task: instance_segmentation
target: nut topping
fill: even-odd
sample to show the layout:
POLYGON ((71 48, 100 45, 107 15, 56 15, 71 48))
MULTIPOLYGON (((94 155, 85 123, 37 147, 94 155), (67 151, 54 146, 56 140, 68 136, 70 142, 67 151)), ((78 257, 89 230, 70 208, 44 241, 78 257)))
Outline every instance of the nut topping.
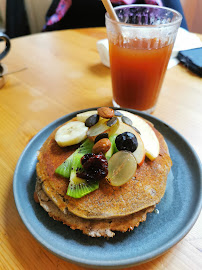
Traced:
POLYGON ((111 143, 109 139, 105 138, 102 139, 95 143, 95 144, 92 149, 92 152, 95 154, 103 153, 104 154, 110 149, 111 145, 111 143))
POLYGON ((114 115, 114 110, 108 107, 100 107, 102 108, 98 108, 97 112, 98 110, 98 115, 103 118, 112 118, 114 115))

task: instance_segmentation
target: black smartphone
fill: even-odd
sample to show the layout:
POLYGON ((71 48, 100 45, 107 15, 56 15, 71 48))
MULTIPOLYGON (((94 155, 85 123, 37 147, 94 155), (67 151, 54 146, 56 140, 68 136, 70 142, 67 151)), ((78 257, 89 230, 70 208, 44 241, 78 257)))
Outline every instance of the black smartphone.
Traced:
POLYGON ((194 49, 187 50, 181 51, 180 51, 177 56, 178 60, 186 66, 186 67, 199 76, 202 77, 202 47, 194 49))

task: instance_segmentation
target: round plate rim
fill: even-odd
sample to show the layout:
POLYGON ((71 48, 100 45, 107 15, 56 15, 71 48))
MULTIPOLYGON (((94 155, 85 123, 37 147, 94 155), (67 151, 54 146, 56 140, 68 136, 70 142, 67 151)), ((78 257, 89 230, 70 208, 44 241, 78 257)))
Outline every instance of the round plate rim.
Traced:
MULTIPOLYGON (((193 218, 187 223, 185 228, 176 236, 168 242, 162 246, 148 253, 146 257, 143 253, 143 255, 132 258, 120 260, 113 261, 99 261, 97 260, 93 262, 91 260, 79 258, 79 256, 72 256, 62 252, 55 249, 51 246, 41 237, 40 237, 28 221, 21 208, 21 205, 18 196, 17 190, 18 176, 18 172, 20 168, 22 159, 26 152, 29 148, 40 136, 45 131, 59 122, 64 121, 68 118, 72 118, 76 116, 76 114, 84 112, 88 110, 96 110, 98 107, 84 109, 70 113, 59 118, 49 124, 42 129, 32 138, 23 151, 17 163, 14 174, 13 181, 13 191, 16 207, 21 218, 23 222, 28 230, 37 241, 44 247, 52 253, 61 258, 70 262, 78 264, 86 267, 105 268, 116 268, 129 267, 143 263, 151 260, 161 255, 167 251, 181 240, 191 229, 195 223, 200 213, 202 205, 202 196, 199 196, 200 198, 193 214, 193 218)), ((199 171, 200 177, 200 183, 202 187, 202 175, 201 162, 197 154, 191 145, 180 133, 165 122, 154 116, 149 114, 132 109, 111 107, 112 108, 127 111, 144 117, 150 121, 155 120, 161 124, 165 125, 180 137, 187 145, 191 150, 195 157, 199 171)), ((200 195, 202 192, 200 191, 200 195)))

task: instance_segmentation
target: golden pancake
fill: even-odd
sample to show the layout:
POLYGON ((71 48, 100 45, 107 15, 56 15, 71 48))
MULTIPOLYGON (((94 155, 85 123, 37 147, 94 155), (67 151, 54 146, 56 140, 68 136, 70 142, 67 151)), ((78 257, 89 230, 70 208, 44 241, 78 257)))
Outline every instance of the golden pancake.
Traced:
POLYGON ((71 213, 83 219, 110 219, 127 216, 159 203, 165 192, 167 176, 170 170, 172 164, 166 143, 162 135, 151 125, 160 143, 160 154, 153 162, 146 158, 142 166, 138 167, 135 178, 133 178, 123 185, 118 187, 110 186, 105 179, 101 180, 98 189, 81 198, 77 199, 67 196, 66 193, 69 182, 69 180, 56 174, 55 173, 55 169, 66 160, 66 158, 79 146, 67 147, 63 148, 59 147, 54 138, 56 130, 51 134, 42 147, 38 156, 37 171, 37 175, 42 183, 42 188, 45 193, 64 214, 71 213))
POLYGON ((61 221, 72 229, 74 230, 77 229, 81 230, 83 233, 92 237, 105 237, 109 238, 114 236, 116 231, 124 232, 133 230, 135 226, 138 227, 140 223, 146 220, 147 214, 152 212, 156 206, 151 206, 136 213, 126 216, 117 218, 109 219, 85 219, 77 216, 68 211, 64 213, 59 209, 45 193, 42 188, 42 184, 38 178, 36 185, 36 191, 40 204, 49 215, 51 217, 55 220, 61 221))

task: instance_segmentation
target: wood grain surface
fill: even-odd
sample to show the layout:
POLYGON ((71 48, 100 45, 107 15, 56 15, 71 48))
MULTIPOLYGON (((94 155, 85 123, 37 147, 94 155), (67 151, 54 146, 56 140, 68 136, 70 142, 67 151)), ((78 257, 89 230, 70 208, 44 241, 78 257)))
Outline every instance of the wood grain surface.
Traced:
MULTIPOLYGON (((5 75, 5 85, 0 90, 0 199, 0 269, 70 269, 75 270, 88 269, 64 261, 44 249, 30 234, 22 222, 15 206, 12 188, 13 176, 16 164, 23 150, 32 137, 49 123, 64 115, 76 110, 98 106, 112 106, 112 100, 110 74, 110 70, 101 64, 96 47, 97 40, 107 37, 105 28, 94 29, 70 30, 44 33, 13 39, 11 43, 12 47, 10 53, 3 61, 11 75, 5 75)), ((198 155, 202 160, 202 79, 193 74, 181 64, 167 71, 161 94, 154 115, 171 125, 178 131, 192 144, 198 155)), ((195 270, 202 269, 202 214, 185 238, 163 255, 152 261, 129 269, 133 270, 160 269, 191 269, 195 270)))

